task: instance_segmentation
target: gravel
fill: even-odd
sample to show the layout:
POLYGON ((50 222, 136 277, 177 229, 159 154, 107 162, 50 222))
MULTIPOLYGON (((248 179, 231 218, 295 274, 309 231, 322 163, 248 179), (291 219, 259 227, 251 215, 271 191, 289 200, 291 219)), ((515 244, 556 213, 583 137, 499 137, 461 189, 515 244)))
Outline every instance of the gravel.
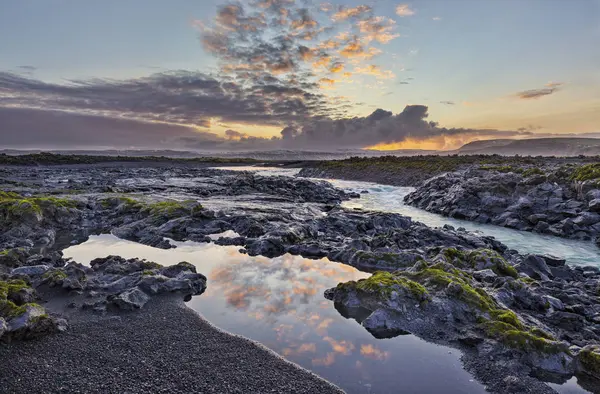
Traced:
POLYGON ((69 331, 32 341, 0 345, 0 392, 5 393, 220 393, 342 393, 340 389, 308 371, 285 360, 264 346, 239 336, 229 334, 211 325, 179 300, 172 297, 159 297, 151 301, 140 311, 113 316, 99 317, 90 313, 72 319, 69 331))

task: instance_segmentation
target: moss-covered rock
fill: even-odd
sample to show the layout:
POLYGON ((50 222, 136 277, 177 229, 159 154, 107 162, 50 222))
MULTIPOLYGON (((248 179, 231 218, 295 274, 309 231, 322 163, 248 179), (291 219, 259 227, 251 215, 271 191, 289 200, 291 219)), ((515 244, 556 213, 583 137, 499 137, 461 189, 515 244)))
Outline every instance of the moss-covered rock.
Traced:
POLYGON ((68 276, 63 270, 59 269, 51 269, 45 273, 42 277, 43 281, 51 287, 62 286, 63 282, 68 276))
POLYGON ((476 270, 491 269, 499 276, 509 276, 514 278, 518 278, 518 271, 511 265, 498 253, 489 249, 477 249, 468 254, 467 258, 471 267, 476 270))
POLYGON ((64 216, 65 210, 79 207, 79 202, 70 199, 60 198, 52 196, 42 196, 24 197, 12 192, 0 192, 0 222, 7 223, 13 225, 17 223, 23 223, 31 225, 35 225, 41 223, 46 217, 53 218, 59 213, 64 216))
POLYGON ((383 271, 379 271, 374 273, 371 277, 357 281, 352 281, 338 285, 337 287, 346 291, 352 290, 367 293, 385 299, 389 299, 394 291, 400 293, 410 296, 419 302, 423 302, 430 299, 429 293, 425 287, 416 282, 399 275, 383 271))
POLYGON ((588 345, 581 350, 578 355, 578 367, 579 371, 592 376, 600 380, 600 345, 588 345))
POLYGON ((196 201, 192 200, 187 200, 183 201, 164 201, 148 204, 141 210, 157 218, 161 218, 170 219, 185 216, 194 216, 200 213, 204 209, 202 205, 196 201))

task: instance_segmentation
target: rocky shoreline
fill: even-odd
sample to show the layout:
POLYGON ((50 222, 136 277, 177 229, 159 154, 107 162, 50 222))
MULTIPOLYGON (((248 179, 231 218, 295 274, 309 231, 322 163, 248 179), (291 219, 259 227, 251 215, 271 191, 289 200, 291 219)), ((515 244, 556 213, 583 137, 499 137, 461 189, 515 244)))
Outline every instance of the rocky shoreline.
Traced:
POLYGON ((407 204, 446 216, 507 227, 523 231, 529 231, 556 236, 584 240, 597 240, 600 233, 600 164, 589 164, 581 166, 549 166, 544 168, 507 166, 484 166, 467 170, 441 174, 424 182, 404 198, 407 204))
POLYGON ((522 255, 490 237, 482 236, 449 226, 434 229, 399 214, 342 209, 340 202, 361 196, 336 189, 327 182, 175 165, 166 168, 146 167, 37 167, 1 173, 0 224, 4 230, 0 235, 0 323, 2 338, 17 353, 22 339, 37 338, 46 342, 68 334, 80 315, 117 316, 148 312, 159 299, 176 296, 180 299, 202 294, 207 281, 189 262, 167 267, 136 259, 126 260, 114 255, 93 261, 89 268, 63 258, 60 251, 66 245, 83 242, 90 233, 111 233, 121 238, 164 249, 176 247, 169 240, 205 242, 239 246, 242 253, 274 257, 288 253, 310 258, 324 258, 374 273, 369 279, 341 284, 324 294, 342 314, 355 319, 376 337, 391 337, 407 331, 424 339, 464 350, 464 364, 493 393, 515 392, 524 387, 531 393, 553 392, 545 383, 529 376, 542 373, 555 381, 565 381, 576 374, 600 380, 600 270, 596 267, 568 267, 564 261, 550 256, 522 255), (235 232, 234 238, 213 236, 226 231, 235 232))

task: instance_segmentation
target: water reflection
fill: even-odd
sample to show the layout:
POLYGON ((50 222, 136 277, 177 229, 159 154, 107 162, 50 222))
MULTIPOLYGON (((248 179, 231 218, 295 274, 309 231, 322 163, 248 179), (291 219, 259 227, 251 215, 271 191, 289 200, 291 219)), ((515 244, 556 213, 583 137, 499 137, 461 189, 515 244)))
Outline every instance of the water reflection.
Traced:
POLYGON ((238 253, 237 248, 187 242, 178 244, 176 249, 164 250, 117 239, 112 235, 91 236, 88 242, 64 250, 65 255, 83 263, 97 257, 114 254, 129 258, 133 257, 144 258, 164 264, 172 264, 182 261, 189 261, 208 277, 208 288, 202 296, 193 298, 188 305, 219 327, 233 333, 242 335, 260 342, 287 358, 335 383, 350 393, 397 393, 400 387, 406 393, 484 393, 485 389, 461 368, 458 351, 425 342, 409 334, 389 339, 377 339, 353 320, 348 320, 334 309, 331 303, 323 298, 323 291, 342 281, 355 280, 368 276, 350 267, 323 260, 309 260, 296 256, 287 255, 277 258, 251 257, 238 253))

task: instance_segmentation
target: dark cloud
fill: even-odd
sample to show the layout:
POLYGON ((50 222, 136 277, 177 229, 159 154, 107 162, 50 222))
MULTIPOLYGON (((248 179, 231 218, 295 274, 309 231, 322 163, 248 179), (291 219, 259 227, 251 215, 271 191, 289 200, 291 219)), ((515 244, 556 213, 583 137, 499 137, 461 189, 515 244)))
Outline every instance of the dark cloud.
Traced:
POLYGON ((536 99, 540 98, 544 96, 550 95, 560 90, 561 83, 548 83, 545 88, 528 90, 517 93, 516 96, 521 99, 536 99))
POLYGON ((30 147, 51 149, 70 148, 150 148, 173 147, 172 141, 178 141, 184 138, 191 138, 197 143, 204 141, 220 142, 221 138, 212 133, 200 132, 188 127, 158 123, 140 122, 140 121, 79 114, 61 111, 50 111, 28 108, 10 108, 0 107, 0 137, 3 147, 25 148, 30 147))
POLYGON ((54 84, 0 71, 0 105, 7 106, 76 111, 81 113, 111 117, 210 127, 212 119, 226 122, 265 125, 284 125, 291 122, 298 122, 308 118, 327 116, 332 117, 345 116, 345 111, 341 105, 332 105, 323 95, 312 91, 316 87, 308 83, 287 84, 283 81, 266 78, 244 85, 226 78, 219 78, 199 72, 177 71, 178 72, 159 73, 137 79, 121 80, 96 79, 71 81, 67 84, 54 84))
POLYGON ((451 129, 440 127, 436 122, 428 121, 428 107, 423 105, 407 105, 401 113, 395 115, 389 111, 378 109, 368 116, 334 120, 317 120, 305 123, 300 129, 289 127, 282 131, 282 142, 284 148, 325 150, 335 148, 359 148, 377 145, 398 143, 410 140, 427 140, 441 137, 470 136, 474 138, 482 136, 512 137, 529 135, 529 132, 487 130, 455 128, 451 129))

